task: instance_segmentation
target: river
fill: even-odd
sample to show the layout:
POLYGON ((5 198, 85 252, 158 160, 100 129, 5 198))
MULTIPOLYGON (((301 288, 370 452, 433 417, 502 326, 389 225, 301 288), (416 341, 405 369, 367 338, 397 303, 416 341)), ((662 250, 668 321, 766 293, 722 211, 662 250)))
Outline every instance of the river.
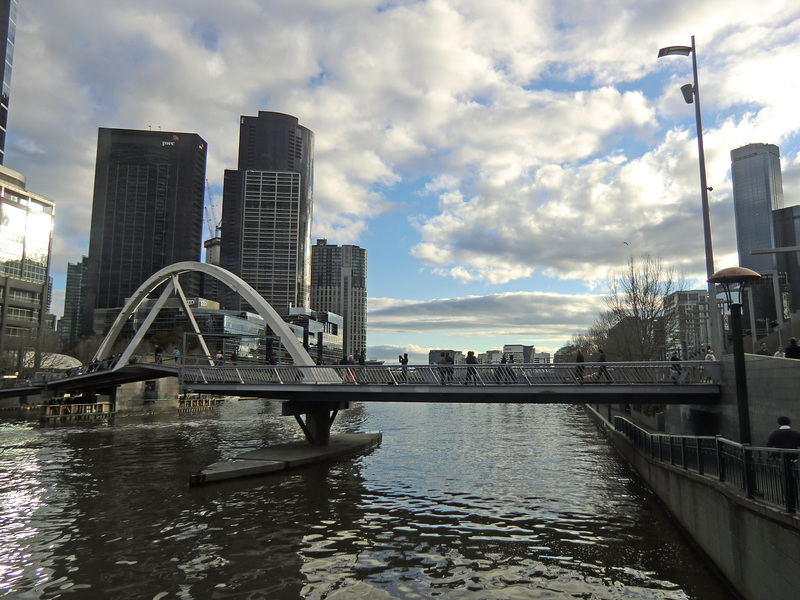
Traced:
POLYGON ((151 599, 188 598, 379 600, 398 599, 580 599, 603 600, 662 599, 727 600, 731 595, 682 536, 670 518, 578 406, 552 405, 358 403, 338 416, 332 432, 383 431, 383 444, 372 453, 327 465, 195 488, 187 486, 190 475, 215 461, 301 436, 294 419, 281 416, 279 401, 228 401, 214 412, 114 418, 108 423, 45 425, 28 421, 0 421, 0 597, 151 599))

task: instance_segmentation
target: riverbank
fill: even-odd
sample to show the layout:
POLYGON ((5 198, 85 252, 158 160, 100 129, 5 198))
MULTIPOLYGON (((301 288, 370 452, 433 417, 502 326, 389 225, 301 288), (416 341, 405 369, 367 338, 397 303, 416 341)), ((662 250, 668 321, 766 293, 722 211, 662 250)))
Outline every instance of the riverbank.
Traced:
POLYGON ((770 600, 795 597, 800 589, 800 517, 749 498, 735 488, 720 481, 671 465, 656 461, 638 450, 628 438, 615 430, 607 418, 588 405, 587 410, 612 444, 633 468, 652 492, 657 496, 680 526, 708 558, 739 596, 748 600, 770 600))

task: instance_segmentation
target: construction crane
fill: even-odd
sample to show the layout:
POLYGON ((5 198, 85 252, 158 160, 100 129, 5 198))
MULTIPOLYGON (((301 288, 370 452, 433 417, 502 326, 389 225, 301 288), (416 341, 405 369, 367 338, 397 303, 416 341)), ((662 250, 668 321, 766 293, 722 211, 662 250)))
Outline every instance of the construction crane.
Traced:
POLYGON ((206 180, 206 190, 208 197, 208 204, 204 207, 206 226, 210 237, 203 243, 206 250, 206 262, 212 264, 219 265, 221 241, 220 235, 221 223, 217 216, 213 198, 208 180, 206 180))

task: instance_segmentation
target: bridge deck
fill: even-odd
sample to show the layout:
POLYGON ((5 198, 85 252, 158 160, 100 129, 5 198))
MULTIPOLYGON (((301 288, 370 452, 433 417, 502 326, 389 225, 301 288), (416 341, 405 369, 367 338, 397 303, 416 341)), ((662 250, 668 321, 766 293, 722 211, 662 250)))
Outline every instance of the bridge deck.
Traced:
POLYGON ((395 366, 272 366, 260 364, 220 365, 197 365, 137 363, 89 373, 38 381, 28 389, 15 388, 12 393, 17 396, 49 389, 59 392, 108 389, 120 384, 164 377, 180 377, 182 390, 211 394, 253 396, 307 402, 360 400, 394 402, 567 403, 646 403, 701 404, 718 402, 720 393, 719 363, 714 362, 683 362, 551 364, 541 365, 428 365, 403 367, 395 366))
POLYGON ((394 402, 575 403, 670 403, 699 404, 716 402, 719 398, 718 372, 704 363, 682 363, 677 370, 672 363, 615 363, 575 365, 490 365, 420 366, 406 368, 379 366, 292 367, 272 366, 251 366, 183 367, 182 386, 196 392, 266 397, 307 402, 357 400, 394 402))

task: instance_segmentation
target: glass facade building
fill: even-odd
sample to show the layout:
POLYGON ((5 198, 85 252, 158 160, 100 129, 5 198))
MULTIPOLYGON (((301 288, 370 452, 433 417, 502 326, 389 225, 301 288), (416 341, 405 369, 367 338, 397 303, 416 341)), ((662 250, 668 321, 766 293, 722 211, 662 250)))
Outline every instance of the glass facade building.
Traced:
POLYGON ((5 375, 16 372, 21 368, 24 351, 36 346, 39 334, 47 322, 50 280, 49 274, 51 245, 55 211, 55 203, 25 190, 24 178, 19 174, 0 166, 0 259, 0 368, 5 375))
POLYGON ((362 350, 366 350, 367 322, 367 253, 365 249, 352 245, 329 245, 326 239, 320 237, 312 247, 311 260, 311 307, 316 310, 333 312, 343 317, 343 351, 345 356, 358 356, 362 350))
POLYGON ((0 166, 4 161, 4 154, 10 95, 10 90, 16 29, 16 22, 18 11, 18 0, 0 0, 0 34, 6 41, 0 49, 2 56, 1 64, 3 69, 2 78, 2 93, 0 97, 0 166))
POLYGON ((774 254, 751 255, 751 250, 774 248, 776 240, 772 211, 784 208, 784 201, 780 163, 780 151, 776 145, 759 143, 746 145, 731 151, 731 168, 739 265, 761 273, 776 269, 777 262, 774 254))
POLYGON ((81 332, 81 326, 86 294, 86 276, 88 265, 88 258, 84 256, 80 262, 68 263, 67 270, 64 303, 64 313, 59 326, 59 336, 63 344, 72 344, 77 340, 81 332))
MULTIPOLYGON (((291 307, 309 307, 310 255, 310 233, 313 197, 314 132, 298 124, 298 118, 286 114, 260 111, 257 116, 242 116, 240 122, 238 169, 225 171, 223 194, 220 265, 245 280, 285 319, 289 316, 291 307)), ((238 295, 221 288, 219 300, 224 309, 243 310, 252 309, 238 295)))
MULTIPOLYGON (((200 261, 201 252, 207 145, 198 134, 99 128, 88 260, 86 300, 83 326, 103 334, 103 324, 94 320, 94 309, 121 308, 147 278, 168 265, 184 261, 200 261)), ((196 274, 181 276, 181 285, 187 295, 199 296, 201 278, 196 274)))

